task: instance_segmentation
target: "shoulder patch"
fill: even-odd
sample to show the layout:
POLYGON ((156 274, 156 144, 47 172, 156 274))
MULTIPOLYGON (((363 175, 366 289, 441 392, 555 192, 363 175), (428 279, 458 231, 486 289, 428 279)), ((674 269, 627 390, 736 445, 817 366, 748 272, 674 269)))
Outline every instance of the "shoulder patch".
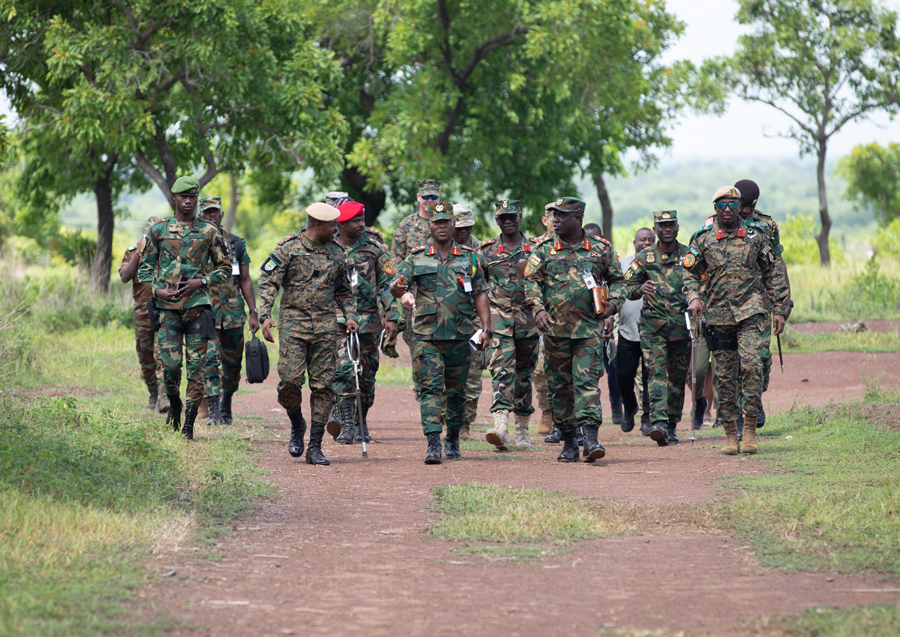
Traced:
POLYGON ((682 261, 682 265, 687 268, 692 267, 696 262, 696 258, 693 253, 689 253, 683 257, 682 261))
POLYGON ((639 267, 636 261, 632 261, 631 265, 629 267, 624 274, 624 279, 629 280, 636 274, 639 269, 639 267))
POLYGON ((392 276, 395 274, 396 270, 394 265, 392 261, 388 260, 383 264, 383 270, 387 275, 392 276))
POLYGON ((269 256, 266 260, 261 267, 261 271, 265 273, 269 273, 273 271, 282 265, 281 259, 273 252, 269 256))
POLYGON ((651 264, 656 262, 656 253, 653 251, 648 251, 645 257, 645 259, 646 263, 651 264))

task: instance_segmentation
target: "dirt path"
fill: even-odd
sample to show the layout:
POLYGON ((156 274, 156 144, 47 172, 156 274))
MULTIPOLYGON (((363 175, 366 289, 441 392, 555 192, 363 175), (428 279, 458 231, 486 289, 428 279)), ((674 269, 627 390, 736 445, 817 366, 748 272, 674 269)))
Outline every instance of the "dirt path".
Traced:
MULTIPOLYGON (((160 574, 176 567, 178 575, 142 593, 160 609, 205 628, 184 635, 432 635, 436 634, 593 635, 602 627, 628 627, 720 635, 747 635, 750 621, 763 615, 799 612, 813 605, 846 606, 898 599, 898 585, 876 576, 849 576, 821 573, 789 574, 759 567, 751 553, 726 535, 671 532, 652 524, 645 535, 575 543, 573 550, 534 563, 510 564, 454 553, 457 543, 432 540, 423 532, 430 519, 431 487, 473 481, 516 487, 537 487, 579 495, 647 503, 703 503, 722 496, 716 480, 721 475, 765 470, 761 462, 718 455, 721 438, 704 429, 700 443, 658 448, 607 423, 600 431, 609 456, 595 465, 556 463, 559 446, 542 444, 534 452, 511 454, 464 451, 465 460, 434 467, 422 465, 425 447, 411 390, 403 388, 381 388, 370 421, 376 439, 365 462, 358 446, 338 446, 328 438, 324 449, 333 466, 317 469, 289 457, 285 443, 259 443, 280 495, 215 548, 226 557, 216 564, 188 552, 159 556, 160 574)), ((900 354, 821 354, 786 356, 786 377, 778 376, 765 400, 771 412, 795 403, 818 405, 863 395, 862 375, 874 368, 889 378, 900 378, 900 354)), ((280 417, 272 426, 286 442, 289 423, 279 415, 272 378, 259 392, 237 394, 236 412, 280 417)), ((478 411, 487 425, 488 402, 484 394, 478 411)))

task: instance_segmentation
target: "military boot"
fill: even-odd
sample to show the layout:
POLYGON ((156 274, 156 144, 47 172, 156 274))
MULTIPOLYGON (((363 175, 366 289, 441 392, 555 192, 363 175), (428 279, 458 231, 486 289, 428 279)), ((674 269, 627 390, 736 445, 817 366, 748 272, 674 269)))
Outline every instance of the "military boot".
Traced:
POLYGON ((515 422, 516 434, 515 445, 517 449, 527 449, 532 447, 529 435, 529 429, 530 415, 525 415, 515 414, 515 422))
POLYGON ((459 443, 460 443, 459 433, 460 429, 455 429, 447 428, 444 440, 444 449, 445 455, 448 460, 462 459, 459 443))
POLYGON ((704 420, 704 416, 708 406, 708 400, 702 395, 695 403, 692 421, 692 429, 699 430, 702 428, 704 420))
POLYGON ((311 465, 326 466, 330 465, 330 461, 322 454, 321 444, 325 431, 325 426, 313 424, 310 431, 310 436, 309 443, 306 454, 306 463, 311 465))
POLYGON ((509 439, 508 436, 508 421, 510 412, 506 410, 493 411, 494 424, 494 428, 486 433, 486 441, 495 446, 497 450, 504 451, 508 450, 509 439))
POLYGON ((612 423, 617 425, 621 425, 623 421, 623 405, 624 404, 620 403, 616 405, 611 405, 612 423))
MULTIPOLYGON (((326 424, 326 430, 332 436, 335 441, 338 441, 338 437, 343 434, 345 430, 342 420, 342 414, 341 403, 335 403, 333 406, 326 424)), ((349 444, 345 439, 339 442, 342 442, 349 444)), ((352 440, 352 430, 351 432, 351 442, 352 440)))
POLYGON ((207 398, 209 415, 208 416, 207 426, 223 424, 220 411, 219 396, 211 396, 207 398))
POLYGON ((194 404, 189 404, 185 410, 184 417, 184 423, 182 427, 182 434, 188 441, 193 440, 193 426, 198 414, 198 406, 195 402, 194 404))
POLYGON ((548 435, 544 439, 545 442, 555 444, 561 442, 561 433, 558 427, 553 426, 550 431, 548 435))
POLYGON ((676 434, 677 424, 669 423, 667 427, 667 440, 668 444, 677 444, 680 442, 676 434))
POLYGON ((638 409, 637 403, 632 407, 625 407, 624 409, 623 418, 620 427, 623 432, 629 432, 633 430, 635 426, 635 419, 638 409))
POLYGON ((228 425, 233 424, 232 403, 233 392, 224 391, 220 400, 220 411, 222 423, 228 425))
POLYGON ((541 436, 545 436, 550 433, 553 427, 551 410, 542 410, 541 418, 537 428, 537 434, 541 436))
POLYGON ((426 435, 428 443, 427 451, 424 463, 430 465, 442 463, 441 456, 442 450, 441 445, 440 432, 433 432, 426 435))
POLYGON ((575 428, 576 436, 576 445, 580 447, 584 445, 584 431, 583 426, 577 424, 575 428))
POLYGON ((336 442, 343 444, 352 444, 354 437, 356 425, 353 408, 353 403, 345 402, 337 405, 332 413, 336 411, 337 418, 340 423, 340 428, 337 436, 334 435, 334 426, 335 420, 329 420, 327 427, 328 433, 332 434, 336 442))
MULTIPOLYGON (((371 442, 371 437, 369 434, 366 419, 367 409, 363 407, 363 419, 362 423, 357 423, 355 428, 354 440, 360 443, 364 434, 366 444, 367 443, 371 442)), ((356 415, 356 406, 354 403, 351 407, 353 408, 354 418, 358 419, 356 415)))
POLYGON ((557 459, 560 462, 576 462, 579 458, 579 448, 576 442, 576 431, 574 426, 569 425, 558 429, 562 440, 564 444, 563 448, 557 459))
POLYGON ((741 453, 750 455, 758 453, 757 426, 756 422, 758 418, 749 412, 744 424, 743 435, 740 451, 741 453))
POLYGON ((668 423, 664 421, 657 421, 659 422, 654 422, 649 431, 649 437, 658 444, 658 446, 668 446, 668 423))
POLYGON ((738 440, 742 440, 744 427, 744 421, 743 410, 741 409, 738 416, 736 423, 736 427, 738 434, 738 440))
POLYGON ((766 420, 766 416, 765 413, 764 408, 761 404, 760 412, 757 418, 757 422, 756 427, 757 430, 763 428, 766 420))
POLYGON ((156 409, 158 397, 158 388, 154 386, 155 387, 148 387, 149 395, 148 403, 146 409, 153 411, 156 409))
POLYGON ((160 387, 157 399, 156 406, 156 412, 160 414, 169 412, 171 406, 169 398, 162 387, 160 387))
POLYGON ((209 414, 209 410, 207 398, 205 396, 198 405, 198 416, 201 420, 208 418, 209 414))
POLYGON ((177 394, 167 396, 170 406, 170 407, 166 421, 167 424, 172 426, 174 432, 178 432, 181 425, 181 420, 182 402, 179 396, 177 394))
POLYGON ((725 429, 726 437, 726 443, 722 450, 722 454, 727 455, 737 455, 739 452, 740 444, 737 430, 736 423, 732 421, 723 421, 723 428, 725 429))
POLYGON ((583 454, 585 463, 592 463, 596 460, 605 457, 605 449, 598 441, 599 423, 590 423, 584 426, 585 434, 583 454))
POLYGON ((288 446, 289 454, 293 457, 299 457, 303 454, 304 448, 304 438, 307 424, 299 408, 296 412, 287 413, 291 423, 291 435, 288 446))
POLYGON ((470 423, 466 423, 460 431, 460 440, 473 440, 471 433, 470 428, 470 423))

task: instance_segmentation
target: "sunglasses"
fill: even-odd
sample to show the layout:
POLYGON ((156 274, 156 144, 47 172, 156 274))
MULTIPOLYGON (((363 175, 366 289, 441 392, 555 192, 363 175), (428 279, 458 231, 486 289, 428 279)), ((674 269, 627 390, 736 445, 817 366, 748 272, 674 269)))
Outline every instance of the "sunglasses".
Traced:
POLYGON ((727 208, 733 211, 738 209, 740 203, 736 202, 718 202, 714 205, 718 210, 723 211, 727 208))
POLYGON ((421 195, 421 196, 423 200, 432 201, 436 201, 440 198, 439 197, 438 195, 421 195))
POLYGON ((517 219, 519 215, 516 213, 505 213, 496 215, 496 219, 500 222, 509 220, 513 220, 517 219))

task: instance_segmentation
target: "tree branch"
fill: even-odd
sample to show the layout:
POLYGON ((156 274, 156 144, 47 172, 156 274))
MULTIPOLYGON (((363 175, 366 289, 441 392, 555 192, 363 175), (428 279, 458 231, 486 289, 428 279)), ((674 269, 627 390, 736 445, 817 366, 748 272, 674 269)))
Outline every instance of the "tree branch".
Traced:
POLYGON ((148 160, 141 149, 137 149, 134 153, 133 156, 138 167, 155 182, 166 198, 170 205, 174 210, 174 199, 171 193, 171 189, 170 185, 166 180, 162 173, 148 160))

